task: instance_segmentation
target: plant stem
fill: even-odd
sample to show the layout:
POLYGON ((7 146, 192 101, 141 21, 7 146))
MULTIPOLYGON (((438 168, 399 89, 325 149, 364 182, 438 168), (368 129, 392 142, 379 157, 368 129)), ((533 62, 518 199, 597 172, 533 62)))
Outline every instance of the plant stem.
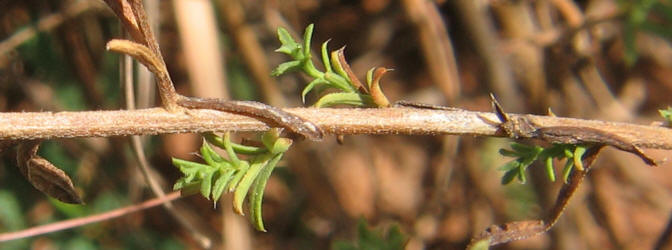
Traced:
MULTIPOLYGON (((236 114, 205 109, 190 110, 186 112, 171 113, 161 108, 152 109, 109 111, 0 113, 0 140, 13 140, 119 136, 164 134, 169 133, 192 133, 238 131, 264 131, 269 129, 268 125, 256 119, 236 114)), ((344 109, 318 108, 290 108, 284 110, 312 122, 320 127, 325 133, 342 135, 357 134, 389 134, 428 135, 449 134, 505 137, 506 135, 498 130, 499 121, 494 113, 476 112, 461 110, 443 110, 412 108, 344 109)), ((668 128, 625 123, 543 116, 523 115, 528 119, 538 125, 539 128, 564 126, 577 128, 598 129, 620 137, 641 148, 672 149, 672 130, 668 128)), ((520 115, 509 114, 513 120, 520 115)))

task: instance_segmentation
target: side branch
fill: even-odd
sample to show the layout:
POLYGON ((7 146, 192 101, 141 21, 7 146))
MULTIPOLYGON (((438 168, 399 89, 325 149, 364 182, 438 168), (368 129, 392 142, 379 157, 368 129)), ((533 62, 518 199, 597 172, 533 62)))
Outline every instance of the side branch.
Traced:
MULTIPOLYGON (((137 110, 64 112, 40 112, 0 113, 0 140, 16 140, 91 137, 100 137, 178 133, 192 133, 238 131, 263 131, 270 128, 264 123, 246 116, 204 109, 192 110, 182 113, 171 113, 159 108, 137 110)), ((436 135, 440 134, 490 136, 507 137, 499 128, 499 119, 494 113, 476 112, 461 110, 445 110, 410 108, 346 109, 316 108, 291 108, 283 110, 301 117, 316 124, 327 134, 385 134, 436 135)), ((508 114, 513 118, 522 116, 533 122, 540 128, 561 126, 599 130, 615 135, 630 141, 634 145, 645 148, 672 149, 672 129, 662 127, 613 122, 542 116, 508 114)))

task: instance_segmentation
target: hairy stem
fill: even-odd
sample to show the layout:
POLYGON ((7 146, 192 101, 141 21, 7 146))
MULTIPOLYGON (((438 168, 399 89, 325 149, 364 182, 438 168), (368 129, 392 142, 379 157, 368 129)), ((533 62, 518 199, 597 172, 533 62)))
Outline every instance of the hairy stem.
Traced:
MULTIPOLYGON (((160 108, 122 111, 42 112, 0 113, 0 140, 51 139, 55 138, 98 137, 163 134, 170 133, 193 133, 235 131, 264 131, 270 129, 265 123, 250 117, 205 109, 197 109, 184 112, 172 113, 160 108)), ((318 126, 327 134, 383 134, 434 135, 442 134, 463 135, 494 136, 505 137, 506 135, 498 130, 499 121, 494 113, 476 112, 461 110, 444 110, 413 108, 345 109, 317 108, 291 108, 283 110, 312 122, 318 126)), ((672 130, 668 128, 625 123, 543 116, 522 115, 541 128, 547 127, 568 126, 579 128, 598 129, 618 136, 641 148, 672 149, 672 130)), ((513 118, 520 116, 515 114, 508 114, 513 118)))

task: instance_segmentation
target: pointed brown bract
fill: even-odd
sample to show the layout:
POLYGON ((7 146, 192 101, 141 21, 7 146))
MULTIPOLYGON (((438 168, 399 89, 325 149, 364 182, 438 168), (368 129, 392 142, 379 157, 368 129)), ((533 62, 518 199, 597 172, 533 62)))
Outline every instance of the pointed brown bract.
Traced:
POLYGON ((35 188, 53 198, 66 203, 79 204, 83 203, 80 197, 77 193, 69 176, 64 172, 45 159, 37 155, 37 151, 39 147, 40 141, 27 141, 19 145, 17 153, 17 163, 20 171, 24 176, 35 188))
POLYGON ((380 87, 380 80, 384 74, 392 70, 381 67, 377 67, 373 73, 372 81, 369 86, 372 98, 375 103, 378 107, 389 107, 390 103, 380 87))

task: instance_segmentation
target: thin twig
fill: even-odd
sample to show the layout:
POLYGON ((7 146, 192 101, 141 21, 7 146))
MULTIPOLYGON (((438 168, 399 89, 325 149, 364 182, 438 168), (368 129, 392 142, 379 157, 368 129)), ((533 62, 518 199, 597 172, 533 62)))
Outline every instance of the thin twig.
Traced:
POLYGON ((146 201, 140 204, 125 207, 102 213, 85 217, 67 220, 58 222, 35 227, 19 231, 0 234, 0 242, 2 242, 35 236, 82 226, 111 219, 160 205, 165 202, 175 200, 181 197, 179 191, 176 191, 161 198, 157 198, 146 201))

